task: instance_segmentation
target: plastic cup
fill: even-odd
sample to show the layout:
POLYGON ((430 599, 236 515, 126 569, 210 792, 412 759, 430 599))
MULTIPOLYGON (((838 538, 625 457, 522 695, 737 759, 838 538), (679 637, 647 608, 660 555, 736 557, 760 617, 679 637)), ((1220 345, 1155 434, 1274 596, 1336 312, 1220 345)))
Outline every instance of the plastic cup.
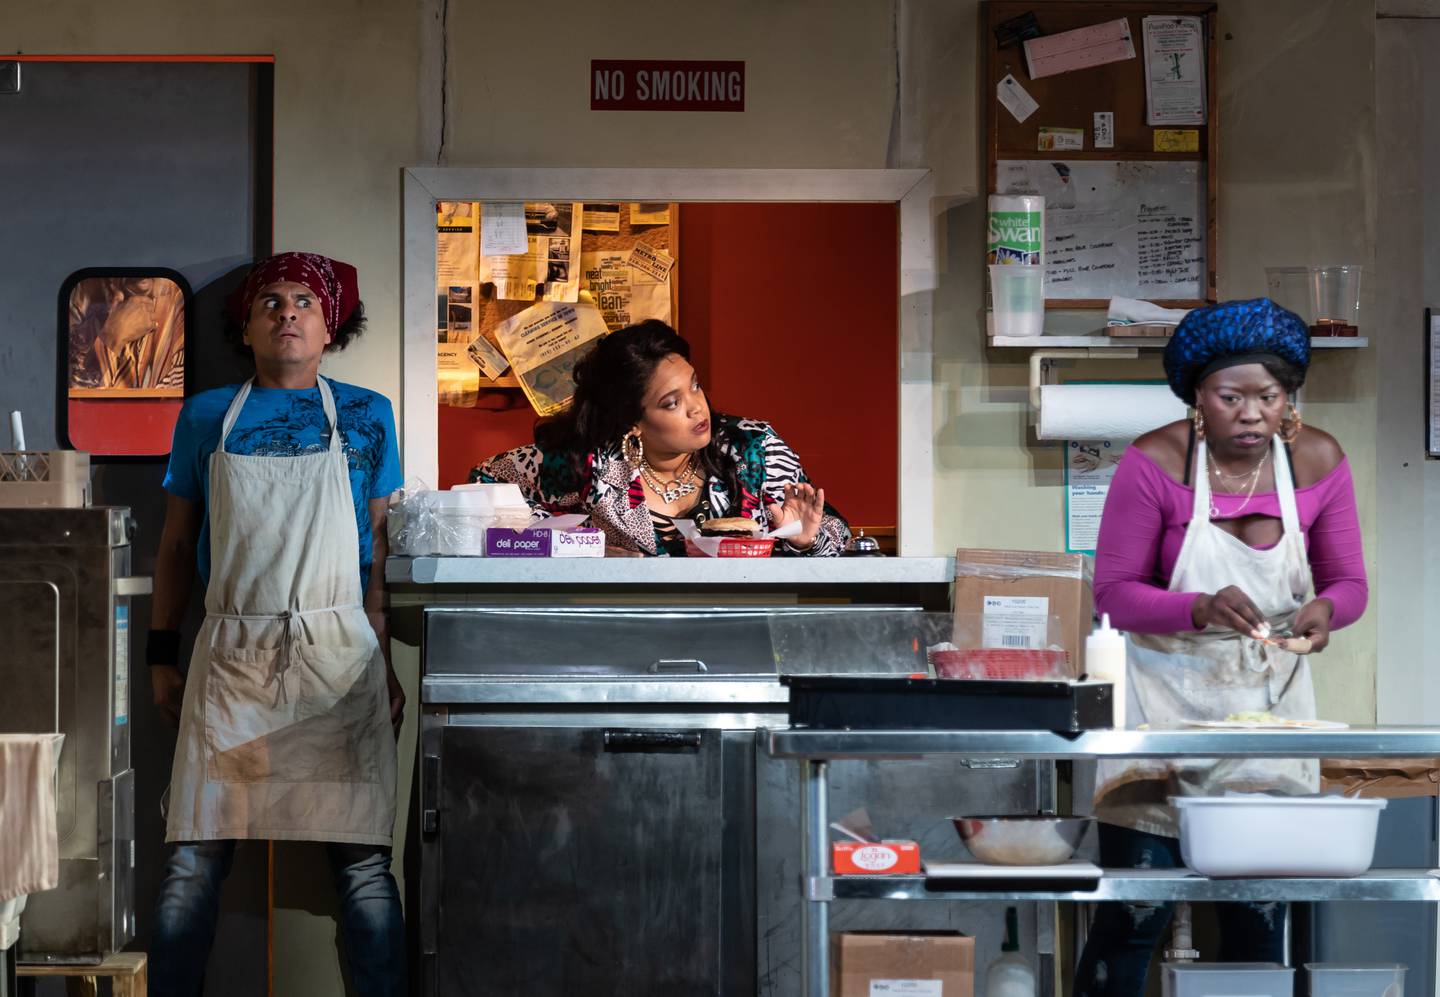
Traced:
POLYGON ((1357 336, 1362 268, 1356 264, 1318 267, 1267 267, 1266 274, 1270 297, 1280 305, 1298 314, 1308 324, 1312 336, 1357 336))
POLYGON ((1043 334, 1044 318, 1044 265, 1005 264, 989 266, 993 315, 993 335, 1009 337, 1036 337, 1043 334))

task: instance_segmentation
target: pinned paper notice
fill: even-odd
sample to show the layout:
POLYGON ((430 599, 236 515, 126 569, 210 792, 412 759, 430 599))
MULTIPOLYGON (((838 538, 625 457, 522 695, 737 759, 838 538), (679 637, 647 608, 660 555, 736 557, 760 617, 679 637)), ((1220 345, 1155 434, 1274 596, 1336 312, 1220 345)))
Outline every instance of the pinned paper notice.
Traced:
POLYGON ((495 256, 524 254, 529 250, 523 202, 488 202, 483 204, 481 215, 481 256, 495 256))
POLYGON ((617 233, 620 229, 620 203, 603 203, 585 202, 583 210, 583 231, 617 233))
POLYGON ((629 265, 634 269, 662 283, 668 281, 670 272, 677 261, 665 251, 657 249, 643 243, 637 243, 632 250, 629 259, 629 265))
POLYGON ((1154 126, 1196 126, 1206 124, 1206 104, 1205 23, 1199 16, 1146 16, 1142 21, 1145 51, 1147 111, 1147 124, 1154 126))
POLYGON ((1084 130, 1077 128, 1059 128, 1043 126, 1039 128, 1037 147, 1037 151, 1079 151, 1084 149, 1084 130))
POLYGON ((1038 109, 1039 105, 1012 75, 1006 75, 997 85, 997 99, 1021 124, 1038 109))
POLYGON ((1108 149, 1114 147, 1114 112, 1094 112, 1094 148, 1099 149, 1108 149))
POLYGON ((510 367, 509 362, 500 350, 483 335, 470 342, 467 352, 486 377, 492 381, 497 380, 510 367))
POLYGON ((1199 131, 1191 129, 1156 129, 1153 134, 1153 151, 1174 153, 1193 152, 1199 152, 1199 131))
POLYGON ((1026 40, 1023 45, 1031 80, 1110 63, 1135 58, 1135 51, 1127 17, 1052 35, 1026 40))

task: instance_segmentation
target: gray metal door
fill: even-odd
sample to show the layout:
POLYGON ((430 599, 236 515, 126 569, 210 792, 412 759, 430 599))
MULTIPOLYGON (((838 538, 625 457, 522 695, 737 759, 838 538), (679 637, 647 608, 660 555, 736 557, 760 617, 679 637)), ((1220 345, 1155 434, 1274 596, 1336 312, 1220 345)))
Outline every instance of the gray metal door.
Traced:
MULTIPOLYGON (((744 924, 747 890, 723 883, 726 861, 754 845, 753 812, 734 805, 752 786, 725 786, 753 770, 753 735, 696 728, 507 727, 447 726, 443 731, 439 780, 438 908, 435 955, 426 970, 427 993, 715 995, 753 990, 753 952, 722 958, 722 926, 744 924)), ((724 934, 749 949, 744 930, 731 930, 724 934)))

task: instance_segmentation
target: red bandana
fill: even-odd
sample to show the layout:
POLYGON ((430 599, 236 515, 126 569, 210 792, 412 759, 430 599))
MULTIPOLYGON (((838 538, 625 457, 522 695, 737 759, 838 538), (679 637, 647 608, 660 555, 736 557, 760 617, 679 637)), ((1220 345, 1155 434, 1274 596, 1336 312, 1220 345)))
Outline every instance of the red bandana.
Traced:
POLYGON ((352 315, 359 301, 357 271, 353 266, 318 254, 298 252, 289 252, 270 257, 255 264, 251 269, 245 281, 227 300, 232 319, 242 328, 247 324, 254 301, 262 289, 276 283, 291 282, 303 285, 316 295, 321 305, 327 328, 332 334, 352 315))

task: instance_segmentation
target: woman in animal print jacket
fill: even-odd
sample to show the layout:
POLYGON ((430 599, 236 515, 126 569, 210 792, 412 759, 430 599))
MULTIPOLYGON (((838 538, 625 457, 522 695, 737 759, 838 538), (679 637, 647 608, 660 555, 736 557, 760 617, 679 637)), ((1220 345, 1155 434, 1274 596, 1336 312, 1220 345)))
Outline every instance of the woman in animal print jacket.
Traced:
POLYGON ((713 413, 689 360, 689 344, 664 322, 650 320, 607 335, 575 369, 576 393, 568 411, 536 425, 536 442, 489 458, 471 470, 471 482, 518 484, 531 508, 544 516, 583 512, 607 535, 608 554, 685 555, 684 541, 674 521, 745 517, 775 528, 799 520, 800 533, 775 545, 777 555, 837 556, 849 540, 848 525, 808 480, 797 454, 764 422, 713 413))

